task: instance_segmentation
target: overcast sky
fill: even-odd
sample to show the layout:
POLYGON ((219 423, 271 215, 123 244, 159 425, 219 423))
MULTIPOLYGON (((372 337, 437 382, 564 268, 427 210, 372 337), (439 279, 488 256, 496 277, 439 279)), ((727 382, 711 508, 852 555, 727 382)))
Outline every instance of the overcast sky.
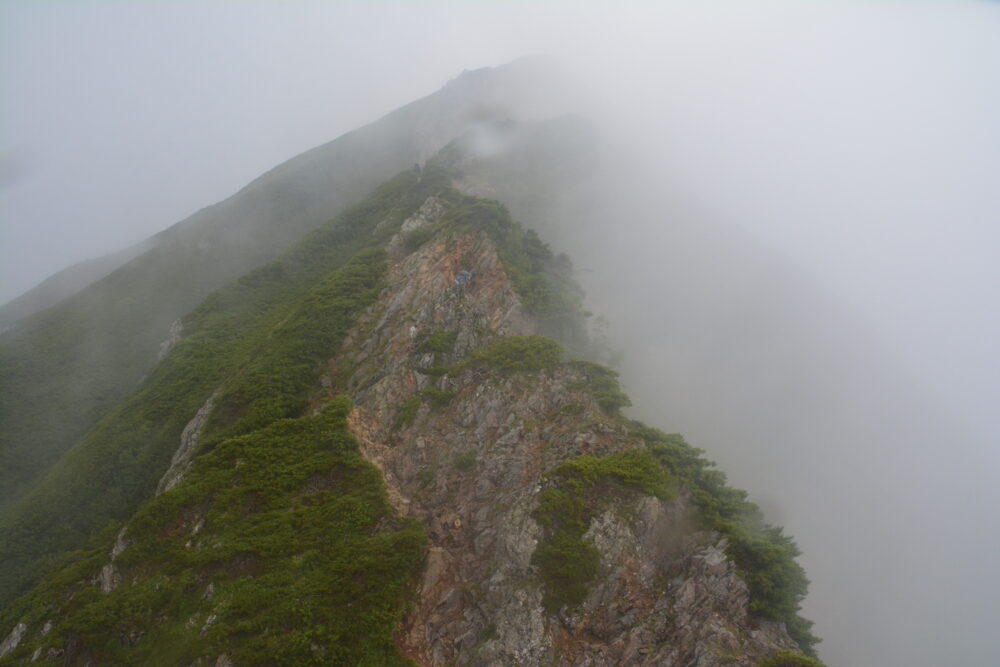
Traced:
MULTIPOLYGON (((760 1, 567 3, 279 2, 12 2, 0 2, 0 301, 7 301, 66 265, 129 245, 232 193, 274 165, 440 87, 462 70, 503 63, 528 53, 551 53, 563 59, 626 126, 643 129, 646 146, 656 148, 665 174, 805 269, 863 317, 922 385, 996 443, 1000 438, 1000 261, 1000 3, 953 0, 940 2, 760 1)), ((977 452, 992 466, 1000 462, 996 446, 977 452)))
MULTIPOLYGON (((62 267, 133 243, 232 193, 274 164, 434 90, 463 69, 503 63, 526 53, 553 52, 608 98, 634 124, 654 129, 649 143, 665 147, 663 162, 676 178, 722 212, 783 250, 861 308, 901 355, 935 367, 933 382, 980 398, 990 395, 979 377, 1000 377, 1000 318, 994 316, 998 279, 1000 174, 1000 4, 989 2, 808 2, 539 3, 305 2, 7 2, 0 3, 0 302, 14 297, 62 267)), ((954 406, 972 419, 990 420, 993 406, 961 400, 954 406)))

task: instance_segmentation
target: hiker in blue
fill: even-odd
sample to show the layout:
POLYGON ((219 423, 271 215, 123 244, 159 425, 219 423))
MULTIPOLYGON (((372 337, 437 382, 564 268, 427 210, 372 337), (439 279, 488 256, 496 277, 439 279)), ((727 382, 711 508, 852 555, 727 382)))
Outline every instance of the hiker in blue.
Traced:
POLYGON ((469 282, 473 278, 473 274, 468 271, 464 270, 460 272, 455 280, 455 285, 460 286, 464 285, 469 282))

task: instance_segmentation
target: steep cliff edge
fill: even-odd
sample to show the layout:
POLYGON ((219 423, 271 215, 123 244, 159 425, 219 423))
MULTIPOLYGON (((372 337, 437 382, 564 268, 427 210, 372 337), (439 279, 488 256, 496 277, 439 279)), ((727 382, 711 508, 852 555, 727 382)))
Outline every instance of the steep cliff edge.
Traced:
MULTIPOLYGON (((627 402, 612 371, 594 363, 569 360, 560 345, 541 334, 558 334, 576 350, 584 346, 583 321, 562 260, 514 223, 499 204, 459 195, 431 168, 381 197, 396 197, 396 204, 362 207, 339 221, 358 237, 350 261, 315 260, 306 250, 242 283, 241 290, 265 290, 254 339, 235 340, 232 362, 201 382, 172 434, 182 466, 170 468, 157 496, 121 526, 110 526, 92 549, 76 553, 3 616, 1 664, 397 664, 717 665, 753 665, 797 649, 809 627, 794 624, 804 585, 788 538, 761 524, 752 507, 682 441, 629 421, 618 412, 627 402), (302 285, 276 293, 268 281, 292 275, 302 285)), ((213 349, 195 317, 166 361, 181 378, 201 367, 182 365, 213 349)), ((168 374, 151 378, 150 401, 169 395, 168 374)))

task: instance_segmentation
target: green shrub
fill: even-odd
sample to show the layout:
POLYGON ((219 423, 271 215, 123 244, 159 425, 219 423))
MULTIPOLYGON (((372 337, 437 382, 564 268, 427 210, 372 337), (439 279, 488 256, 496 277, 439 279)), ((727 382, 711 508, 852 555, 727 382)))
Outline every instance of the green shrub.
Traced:
POLYGON ((435 472, 431 469, 426 468, 419 470, 416 476, 420 489, 423 489, 433 481, 435 477, 435 472))
POLYGON ((527 373, 534 373, 553 368, 561 362, 563 354, 561 346, 552 340, 539 335, 506 337, 474 353, 470 360, 463 362, 462 368, 473 366, 486 366, 502 374, 527 373))
POLYGON ((442 391, 435 388, 430 387, 423 390, 421 394, 430 404, 431 410, 436 411, 443 409, 450 403, 454 396, 453 392, 442 391))
POLYGON ((439 365, 433 365, 435 366, 423 367, 418 367, 414 369, 419 373, 433 377, 441 377, 450 373, 453 372, 453 368, 449 366, 439 365))
POLYGON ((564 530, 556 532, 539 544, 532 556, 532 564, 539 568, 545 587, 543 605, 548 613, 555 613, 565 606, 575 606, 581 604, 589 593, 589 583, 597 576, 600 566, 600 553, 593 545, 570 531, 564 530))
POLYGON ((565 462, 548 474, 548 487, 541 492, 539 506, 532 515, 544 529, 544 535, 532 557, 532 563, 537 566, 544 585, 543 603, 547 611, 554 613, 566 605, 573 606, 582 603, 589 591, 589 584, 597 575, 601 558, 597 549, 583 538, 593 517, 623 491, 631 490, 666 498, 675 494, 675 486, 671 477, 648 451, 636 448, 601 458, 583 455, 565 462))
POLYGON ((471 469, 477 465, 478 457, 476 450, 469 450, 455 456, 454 463, 456 468, 463 471, 471 469))
POLYGON ((579 372, 584 375, 584 384, 582 388, 588 391, 605 411, 616 414, 620 409, 632 405, 629 397, 620 389, 617 372, 603 365, 585 361, 574 361, 570 364, 579 372))
POLYGON ((402 243, 403 247, 407 252, 411 252, 417 249, 425 243, 435 236, 437 230, 433 227, 428 225, 423 226, 407 233, 402 237, 402 243))
POLYGON ((417 351, 425 353, 446 354, 452 350, 457 338, 457 333, 448 331, 441 329, 437 329, 424 338, 417 347, 417 351))
POLYGON ((414 395, 407 399, 399 408, 394 424, 394 429, 399 429, 410 425, 415 419, 422 402, 420 395, 414 395))
POLYGON ((251 360, 226 383, 205 432, 205 440, 228 438, 260 428, 278 419, 296 416, 307 407, 307 391, 315 383, 318 363, 335 351, 361 311, 376 299, 383 285, 382 277, 386 269, 384 251, 380 249, 367 249, 360 252, 343 268, 323 280, 301 300, 293 310, 289 313, 254 346, 251 360))

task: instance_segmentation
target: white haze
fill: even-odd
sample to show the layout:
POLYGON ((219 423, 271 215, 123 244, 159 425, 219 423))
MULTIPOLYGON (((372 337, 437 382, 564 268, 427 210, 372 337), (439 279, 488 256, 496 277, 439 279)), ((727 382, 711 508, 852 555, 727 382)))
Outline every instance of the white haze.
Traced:
MULTIPOLYGON (((764 381, 735 376, 728 387, 698 382, 698 358, 639 360, 650 368, 673 368, 692 388, 659 395, 653 378, 626 360, 627 382, 640 416, 699 444, 797 537, 814 590, 805 614, 817 621, 821 656, 833 665, 986 665, 996 661, 1000 546, 1000 493, 989 488, 1000 470, 1000 316, 997 312, 1000 180, 1000 4, 984 2, 714 2, 523 3, 6 3, 0 6, 0 300, 10 299, 61 267, 137 241, 230 194, 277 163, 437 88, 462 69, 501 64, 527 53, 554 53, 602 103, 598 116, 617 140, 650 164, 649 173, 720 219, 728 219, 808 278, 837 308, 814 313, 836 349, 841 319, 858 322, 870 337, 847 335, 836 358, 814 360, 817 378, 838 382, 837 405, 767 404, 793 371, 778 364, 764 381), (773 443, 757 433, 733 443, 739 420, 773 421, 773 443), (861 377, 870 354, 877 377, 861 377), (731 406, 728 414, 710 413, 717 404, 731 406)), ((671 238, 657 223, 655 194, 643 190, 615 223, 652 264, 629 275, 656 280, 654 248, 671 238)), ((624 340, 654 351, 639 325, 618 322, 624 340)), ((643 304, 613 304, 602 304, 621 317, 643 304)), ((739 336, 719 344, 741 348, 739 336)))

